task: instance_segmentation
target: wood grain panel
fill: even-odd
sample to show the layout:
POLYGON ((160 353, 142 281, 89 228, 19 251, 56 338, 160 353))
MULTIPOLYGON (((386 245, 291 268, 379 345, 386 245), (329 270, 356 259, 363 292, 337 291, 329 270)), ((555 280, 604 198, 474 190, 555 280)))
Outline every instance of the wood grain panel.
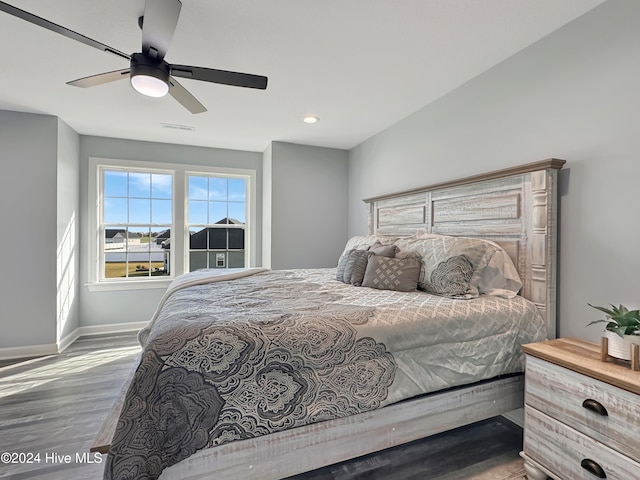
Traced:
POLYGON ((487 220, 483 221, 451 222, 434 224, 431 230, 435 233, 446 235, 458 236, 506 238, 520 238, 523 229, 522 224, 519 220, 508 220, 494 221, 487 220))
POLYGON ((426 205, 423 204, 419 205, 414 205, 391 207, 380 207, 378 210, 378 228, 389 225, 424 224, 426 217, 425 213, 426 209, 426 205))
POLYGON ((495 220, 518 219, 520 216, 520 197, 519 193, 508 192, 500 195, 471 195, 458 198, 453 198, 437 200, 433 201, 433 224, 448 222, 459 222, 470 221, 495 220))
POLYGON ((525 400, 526 404, 552 417, 563 420, 562 422, 586 435, 599 441, 630 457, 636 461, 640 461, 640 425, 639 421, 640 405, 640 396, 631 393, 605 383, 531 356, 527 356, 525 400), (582 406, 585 400, 596 401, 606 409, 607 415, 603 416, 582 406))
POLYGON ((632 460, 533 408, 525 406, 525 417, 524 448, 527 456, 548 469, 555 473, 554 477, 559 479, 594 480, 595 476, 580 466, 583 459, 590 459, 598 463, 605 470, 607 480, 630 480, 638 477, 640 470, 640 464, 632 460))
POLYGON ((412 235, 419 229, 426 229, 430 223, 430 211, 428 208, 427 194, 423 193, 419 193, 400 199, 390 198, 371 206, 370 224, 378 233, 383 235, 387 234, 399 236, 412 235))
POLYGON ((523 345, 523 351, 528 355, 545 360, 636 394, 640 396, 640 372, 633 371, 625 365, 621 365, 612 360, 605 362, 600 361, 600 348, 597 344, 580 339, 570 338, 561 338, 538 343, 523 345))
POLYGON ((401 196, 405 196, 417 193, 443 189, 471 184, 479 184, 488 180, 498 179, 527 173, 552 169, 556 170, 561 168, 567 161, 560 159, 551 158, 549 159, 538 161, 494 171, 438 183, 431 184, 423 187, 390 194, 367 198, 363 202, 371 203, 389 198, 395 198, 401 196))
POLYGON ((518 457, 522 442, 522 429, 509 421, 499 417, 495 417, 444 433, 354 459, 350 461, 330 465, 317 470, 291 477, 286 480, 461 480, 524 480, 523 461, 518 457))

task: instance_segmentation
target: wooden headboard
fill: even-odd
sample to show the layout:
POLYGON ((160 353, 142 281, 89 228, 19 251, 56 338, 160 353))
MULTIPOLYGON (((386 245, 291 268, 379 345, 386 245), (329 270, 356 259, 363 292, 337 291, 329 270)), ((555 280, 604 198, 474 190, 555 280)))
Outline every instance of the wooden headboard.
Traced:
POLYGON ((557 250, 557 172, 565 164, 565 160, 549 159, 524 165, 428 186, 408 191, 365 199, 369 207, 369 233, 388 235, 413 235, 417 230, 448 235, 483 238, 496 242, 510 255, 523 281, 522 296, 534 302, 546 321, 548 338, 556 338, 556 272, 557 250))

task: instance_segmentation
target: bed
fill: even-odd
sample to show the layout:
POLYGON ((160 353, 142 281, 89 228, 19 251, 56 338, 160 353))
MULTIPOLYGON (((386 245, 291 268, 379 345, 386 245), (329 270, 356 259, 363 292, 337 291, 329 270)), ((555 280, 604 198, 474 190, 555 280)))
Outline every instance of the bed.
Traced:
POLYGON ((118 421, 112 438, 95 450, 109 448, 104 478, 194 479, 199 478, 283 478, 494 416, 522 406, 522 359, 520 344, 555 337, 556 174, 565 161, 553 159, 402 193, 365 200, 369 214, 369 235, 351 238, 335 269, 273 271, 246 269, 224 272, 196 271, 176 279, 163 298, 149 326, 139 333, 143 351, 117 413, 118 421), (518 272, 520 296, 494 287, 483 272, 490 270, 499 251, 518 272), (465 248, 465 254, 448 257, 441 275, 423 275, 435 245, 442 250, 465 248), (397 271, 418 273, 412 286, 381 287, 379 283, 397 277, 397 271), (366 257, 360 277, 354 281, 357 262, 366 257), (372 249, 393 250, 395 255, 371 255, 372 249), (453 275, 464 279, 462 287, 448 280, 453 275), (447 261, 471 258, 467 265, 447 261), (414 289, 416 284, 438 296, 414 289))

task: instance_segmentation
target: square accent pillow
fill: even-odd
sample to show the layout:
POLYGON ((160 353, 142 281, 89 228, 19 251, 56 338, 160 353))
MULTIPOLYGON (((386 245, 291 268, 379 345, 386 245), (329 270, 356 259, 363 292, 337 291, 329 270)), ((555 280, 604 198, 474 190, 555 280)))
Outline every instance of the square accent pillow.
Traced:
POLYGON ((394 258, 399 249, 395 244, 387 245, 382 244, 379 240, 375 240, 377 241, 369 248, 369 252, 375 255, 387 257, 394 258))
POLYGON ((394 258, 374 255, 369 258, 362 284, 362 286, 386 290, 405 291, 416 291, 421 268, 421 261, 419 257, 415 256, 408 256, 404 258, 394 258))

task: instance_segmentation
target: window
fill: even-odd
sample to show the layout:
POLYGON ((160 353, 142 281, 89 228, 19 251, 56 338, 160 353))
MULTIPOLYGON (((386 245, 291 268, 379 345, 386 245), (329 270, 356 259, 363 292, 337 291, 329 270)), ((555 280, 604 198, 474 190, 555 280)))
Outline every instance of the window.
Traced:
POLYGON ((255 215, 255 171, 144 162, 131 162, 119 160, 90 159, 90 174, 95 180, 90 183, 89 192, 90 202, 98 207, 91 214, 92 231, 98 233, 90 246, 95 262, 90 262, 90 287, 103 286, 130 288, 136 284, 149 286, 149 281, 163 287, 172 276, 203 268, 235 268, 248 266, 255 261, 251 247, 251 225, 255 215))
POLYGON ((231 178, 215 176, 188 175, 188 210, 189 244, 189 271, 201 268, 236 268, 245 266, 246 187, 246 180, 241 178, 231 178))
POLYGON ((172 173, 161 173, 153 171, 130 170, 102 168, 102 212, 103 250, 101 270, 104 278, 134 278, 168 275, 167 260, 165 253, 165 241, 169 240, 168 233, 172 228, 173 178, 172 173))

